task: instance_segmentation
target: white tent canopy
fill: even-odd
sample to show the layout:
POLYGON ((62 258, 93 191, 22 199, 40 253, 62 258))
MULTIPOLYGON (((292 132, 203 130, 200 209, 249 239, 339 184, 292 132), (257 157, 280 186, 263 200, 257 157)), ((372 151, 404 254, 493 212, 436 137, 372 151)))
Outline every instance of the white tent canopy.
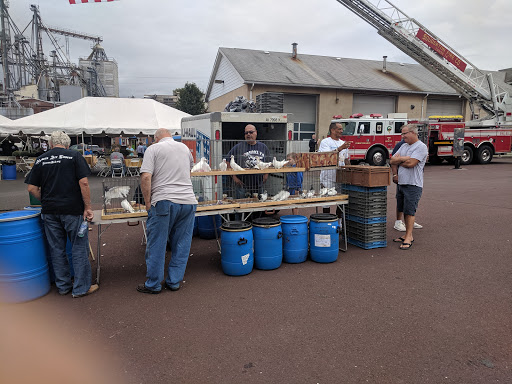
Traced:
POLYGON ((116 98, 87 97, 71 103, 33 115, 5 123, 0 121, 0 132, 14 134, 21 133, 27 135, 34 135, 49 134, 56 130, 61 130, 70 135, 77 135, 81 134, 94 135, 104 134, 109 135, 153 135, 158 128, 165 128, 173 132, 181 132, 181 118, 191 115, 150 99, 116 98))

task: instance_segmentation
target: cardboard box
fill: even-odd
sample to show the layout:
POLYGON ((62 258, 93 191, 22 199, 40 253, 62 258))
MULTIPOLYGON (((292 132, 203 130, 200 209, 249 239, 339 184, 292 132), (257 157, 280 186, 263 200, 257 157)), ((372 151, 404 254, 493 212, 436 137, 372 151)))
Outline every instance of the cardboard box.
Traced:
POLYGON ((301 153, 299 160, 297 164, 297 167, 305 168, 307 171, 311 168, 323 167, 338 166, 338 152, 334 151, 332 152, 321 152, 301 153))
POLYGON ((346 184, 369 187, 378 187, 390 185, 391 167, 373 166, 345 166, 338 168, 337 173, 336 182, 346 184))

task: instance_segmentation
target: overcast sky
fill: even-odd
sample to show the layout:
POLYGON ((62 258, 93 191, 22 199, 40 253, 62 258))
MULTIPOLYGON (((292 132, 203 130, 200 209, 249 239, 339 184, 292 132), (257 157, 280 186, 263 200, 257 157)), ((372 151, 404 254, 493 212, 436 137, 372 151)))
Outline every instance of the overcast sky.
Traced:
MULTIPOLYGON (((141 97, 145 94, 170 94, 173 89, 181 87, 188 81, 194 82, 205 92, 211 74, 218 47, 241 48, 285 52, 291 52, 291 43, 298 42, 298 53, 339 57, 379 60, 386 54, 389 61, 413 63, 411 59, 377 34, 376 30, 335 0, 258 0, 250 2, 215 0, 121 0, 114 2, 70 5, 68 0, 11 0, 9 10, 17 26, 23 30, 31 20, 30 4, 38 4, 43 21, 47 25, 102 36, 106 54, 117 61, 119 70, 120 97, 141 97)), ((440 0, 420 1, 392 0, 393 4, 425 26, 480 69, 495 70, 512 67, 512 50, 510 46, 510 17, 512 10, 512 0, 440 0)), ((70 38, 70 55, 73 62, 78 63, 78 57, 89 56, 91 42, 70 38)), ((52 48, 47 43, 44 48, 47 55, 52 48)), ((65 47, 64 37, 58 37, 60 44, 65 47)), ((30 38, 30 29, 24 34, 30 38)))

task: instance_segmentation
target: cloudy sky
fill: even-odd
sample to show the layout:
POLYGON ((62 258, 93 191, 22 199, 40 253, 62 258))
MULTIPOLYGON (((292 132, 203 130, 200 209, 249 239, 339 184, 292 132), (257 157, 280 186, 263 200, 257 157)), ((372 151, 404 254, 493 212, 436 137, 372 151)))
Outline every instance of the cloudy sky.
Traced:
MULTIPOLYGON (((38 4, 43 21, 47 25, 102 36, 106 54, 117 61, 119 68, 120 97, 141 97, 145 94, 168 94, 188 82, 194 82, 204 91, 207 86, 217 52, 219 47, 241 48, 285 52, 291 52, 291 43, 297 42, 299 53, 339 57, 381 60, 384 54, 391 61, 412 63, 411 59, 377 34, 376 30, 335 0, 257 0, 250 2, 199 0, 123 0, 107 3, 69 5, 69 0, 11 0, 9 11, 17 26, 23 30, 31 20, 30 4, 38 4)), ((480 69, 495 70, 512 67, 512 50, 510 46, 510 17, 512 10, 512 0, 440 0, 420 1, 392 0, 393 4, 428 28, 480 69)), ((91 42, 70 38, 70 54, 72 61, 78 63, 78 57, 89 56, 91 42)), ((64 37, 58 37, 59 43, 64 47, 64 37)), ((47 55, 51 49, 47 43, 44 51, 47 55)), ((25 36, 30 37, 30 29, 26 29, 25 36)))

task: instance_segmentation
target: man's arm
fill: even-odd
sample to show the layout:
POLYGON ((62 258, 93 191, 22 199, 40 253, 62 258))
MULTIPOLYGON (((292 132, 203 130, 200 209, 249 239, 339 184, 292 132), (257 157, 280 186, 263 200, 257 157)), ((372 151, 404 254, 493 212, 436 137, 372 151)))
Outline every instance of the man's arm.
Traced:
POLYGON ((151 173, 144 172, 141 176, 141 188, 145 203, 146 207, 146 211, 149 211, 151 208, 151 189, 152 175, 151 173))
POLYGON ((84 202, 84 215, 83 213, 84 218, 90 221, 93 219, 94 215, 91 205, 90 189, 87 177, 85 177, 79 180, 79 184, 81 191, 82 198, 84 202))
POLYGON ((33 196, 38 200, 40 201, 41 199, 41 191, 40 187, 34 186, 36 185, 29 184, 27 188, 29 193, 33 196))

